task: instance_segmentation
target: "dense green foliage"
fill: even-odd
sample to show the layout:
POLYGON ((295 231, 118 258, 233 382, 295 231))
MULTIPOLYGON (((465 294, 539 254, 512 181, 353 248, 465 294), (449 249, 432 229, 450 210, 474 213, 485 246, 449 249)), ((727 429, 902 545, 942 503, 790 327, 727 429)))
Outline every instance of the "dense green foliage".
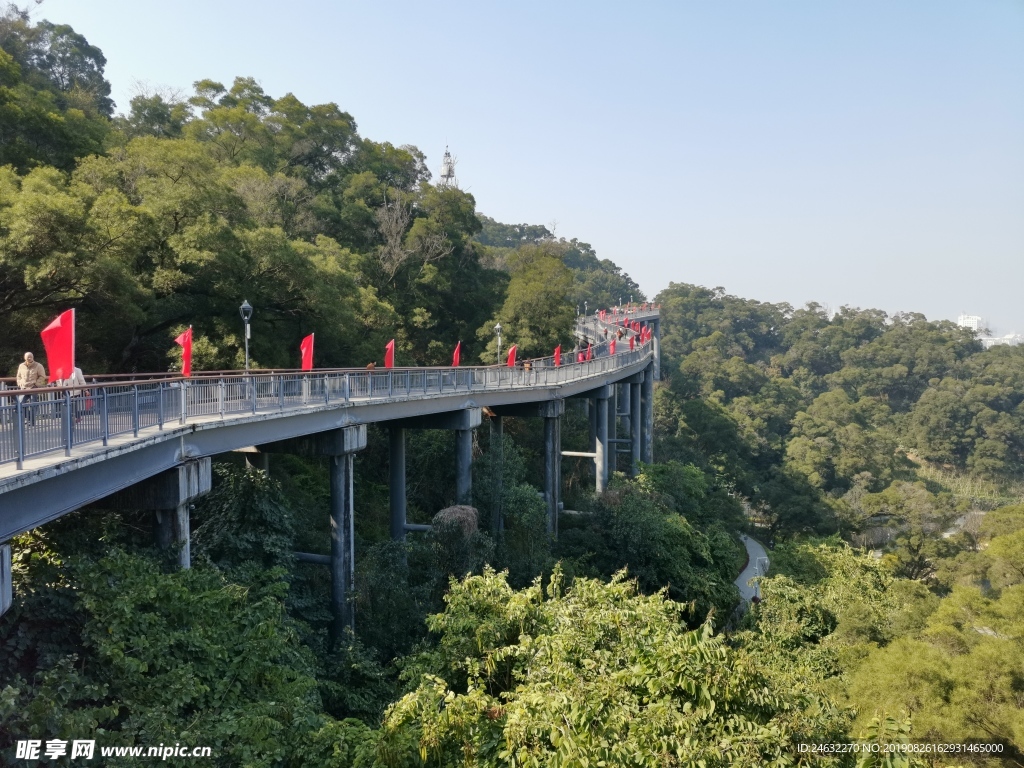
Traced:
POLYGON ((909 541, 944 530, 956 515, 969 510, 977 499, 943 497, 944 488, 928 470, 937 467, 1001 486, 1012 498, 1024 475, 1024 347, 997 347, 984 352, 968 330, 911 313, 889 317, 879 311, 844 308, 831 317, 816 304, 801 309, 746 300, 696 286, 674 284, 657 297, 663 306, 665 370, 670 386, 662 391, 656 418, 662 434, 659 455, 692 462, 716 474, 723 483, 745 498, 772 531, 864 532, 885 525, 909 541))
MULTIPOLYGON (((193 515, 193 569, 177 573, 155 545, 152 513, 85 509, 14 540, 15 609, 0 619, 0 755, 19 738, 96 738, 105 745, 207 744, 223 766, 437 766, 916 765, 917 759, 834 757, 798 752, 806 741, 981 741, 1002 746, 1001 766, 1024 755, 1024 492, 1024 348, 981 349, 970 332, 914 314, 765 304, 682 283, 661 292, 663 378, 656 391, 656 463, 594 495, 586 462, 564 462, 566 496, 574 508, 552 540, 537 487, 543 451, 539 420, 506 419, 504 439, 483 428, 474 436, 475 523, 434 519, 453 500, 452 434, 420 430, 409 436, 409 518, 435 527, 403 544, 388 540, 387 435, 375 427, 356 463, 356 632, 330 637, 329 574, 321 566, 295 562, 294 551, 325 552, 330 545, 325 462, 275 454, 270 475, 224 457, 193 515), (733 583, 746 555, 736 534, 742 529, 777 544, 760 603, 744 615, 733 583)), ((68 26, 38 22, 11 6, 0 19, 0 356, 10 373, 57 311, 78 307, 78 354, 87 373, 175 368, 175 334, 194 325, 196 370, 238 367, 242 359, 238 305, 244 297, 255 306, 252 352, 258 366, 294 367, 300 337, 317 331, 317 365, 366 365, 395 337, 398 365, 444 365, 461 339, 465 360, 496 361, 495 323, 525 357, 571 345, 574 314, 645 297, 625 272, 578 239, 559 239, 543 225, 506 225, 477 213, 472 195, 433 185, 419 149, 368 140, 340 107, 268 95, 253 79, 196 82, 190 99, 143 92, 116 118, 102 52, 68 26)), ((562 422, 566 448, 586 440, 586 419, 570 408, 562 422)), ((933 765, 984 761, 962 756, 933 765)))

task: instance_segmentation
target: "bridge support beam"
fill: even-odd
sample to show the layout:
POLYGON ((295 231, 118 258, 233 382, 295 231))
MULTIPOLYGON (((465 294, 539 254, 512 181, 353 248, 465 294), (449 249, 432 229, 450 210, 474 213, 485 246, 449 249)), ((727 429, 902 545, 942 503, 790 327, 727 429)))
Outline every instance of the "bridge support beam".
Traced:
POLYGON ((543 493, 547 510, 547 531, 550 536, 557 537, 558 527, 558 516, 561 493, 561 418, 565 410, 565 401, 561 399, 544 401, 539 403, 490 407, 489 410, 499 416, 544 418, 544 488, 543 493))
POLYGON ((602 493, 606 490, 609 476, 608 472, 609 466, 608 455, 613 444, 609 443, 608 424, 609 386, 605 386, 600 389, 593 399, 596 421, 595 457, 594 461, 595 471, 595 489, 598 494, 602 493))
MULTIPOLYGON (((588 441, 587 452, 596 452, 597 430, 597 410, 596 401, 591 398, 586 400, 587 413, 588 419, 588 441)), ((597 476, 593 468, 597 465, 592 465, 589 469, 590 474, 597 476)))
POLYGON ((157 545, 162 549, 176 552, 176 565, 183 569, 190 569, 190 508, 196 499, 209 492, 211 485, 211 459, 207 457, 188 461, 97 502, 97 506, 108 509, 131 510, 154 510, 157 518, 156 535, 157 545))
POLYGON ((636 477, 639 473, 639 462, 641 458, 641 443, 642 425, 641 402, 641 381, 628 383, 631 416, 630 426, 631 448, 631 476, 636 477))
POLYGON ((472 506, 472 429, 459 429, 455 431, 456 437, 456 458, 455 495, 457 504, 472 506))
POLYGON ((331 602, 332 622, 330 635, 333 644, 338 643, 346 629, 355 630, 354 607, 348 597, 354 586, 354 511, 353 484, 354 453, 329 456, 331 536, 331 602))
MULTIPOLYGON (((327 562, 331 570, 331 604, 332 620, 330 634, 332 646, 341 639, 346 629, 354 630, 354 609, 348 597, 354 586, 354 496, 353 492, 354 454, 367 446, 367 428, 364 424, 327 431, 259 446, 260 455, 285 452, 303 456, 326 456, 328 460, 330 497, 330 520, 331 554, 327 562)), ((309 560, 310 556, 299 559, 309 560)))
POLYGON ((399 541, 405 541, 407 517, 406 478, 406 431, 404 427, 392 426, 389 429, 389 488, 390 510, 390 532, 392 540, 399 541))
POLYGON ((652 362, 644 371, 641 396, 641 411, 642 431, 641 460, 645 463, 649 464, 653 463, 653 430, 654 426, 653 403, 654 363, 652 362))
POLYGON ((612 447, 608 454, 609 476, 618 470, 618 458, 617 451, 614 447, 618 434, 619 389, 618 383, 610 385, 610 396, 608 404, 609 436, 609 441, 612 447))
POLYGON ((390 461, 389 479, 391 522, 391 535, 393 540, 404 541, 406 532, 410 530, 421 530, 421 527, 414 527, 407 523, 405 441, 405 430, 410 429, 435 429, 454 430, 456 434, 456 503, 472 505, 472 430, 480 426, 482 422, 482 408, 465 408, 457 411, 400 419, 388 423, 389 431, 390 461))
POLYGON ((10 543, 0 544, 0 616, 9 610, 13 602, 12 563, 12 550, 10 543))
POLYGON ((545 454, 544 459, 545 469, 544 492, 547 508, 547 532, 550 537, 557 538, 558 530, 558 518, 561 483, 561 459, 560 416, 544 416, 544 440, 545 454))
POLYGON ((621 388, 619 394, 619 409, 617 415, 621 421, 622 429, 625 434, 631 434, 631 417, 632 413, 631 408, 629 382, 621 382, 617 385, 621 388))
POLYGON ((491 517, 491 531, 493 535, 497 536, 503 528, 502 510, 503 488, 503 455, 504 451, 503 426, 502 416, 492 412, 489 419, 490 427, 490 437, 489 442, 492 462, 491 467, 492 508, 491 517))

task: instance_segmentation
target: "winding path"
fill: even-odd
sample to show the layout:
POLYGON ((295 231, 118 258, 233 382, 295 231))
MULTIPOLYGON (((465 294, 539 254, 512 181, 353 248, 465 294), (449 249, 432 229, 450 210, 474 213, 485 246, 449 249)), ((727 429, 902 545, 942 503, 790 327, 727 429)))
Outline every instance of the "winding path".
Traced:
POLYGON ((748 564, 735 582, 744 601, 749 602, 755 597, 759 597, 759 589, 747 583, 756 577, 766 575, 769 568, 769 559, 766 551, 760 543, 742 533, 741 538, 746 548, 748 555, 748 564))

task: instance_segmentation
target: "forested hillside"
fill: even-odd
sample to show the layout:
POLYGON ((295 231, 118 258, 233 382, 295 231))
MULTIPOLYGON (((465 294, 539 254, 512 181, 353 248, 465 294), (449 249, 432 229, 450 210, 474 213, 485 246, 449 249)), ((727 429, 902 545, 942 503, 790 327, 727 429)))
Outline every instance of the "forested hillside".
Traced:
MULTIPOLYGON (((210 745, 217 766, 506 766, 1021 765, 1024 751, 1024 348, 981 349, 970 331, 912 314, 767 304, 677 282, 653 299, 662 305, 662 381, 657 385, 655 462, 596 497, 585 461, 564 460, 566 507, 557 540, 549 539, 538 489, 543 436, 530 420, 508 419, 500 452, 485 428, 474 436, 475 528, 440 523, 403 545, 389 540, 386 433, 373 429, 356 462, 356 632, 331 642, 328 570, 292 555, 329 549, 328 472, 321 460, 275 455, 268 475, 231 456, 217 457, 213 490, 192 512, 192 570, 178 572, 155 545, 153 513, 86 508, 13 540, 15 607, 0 619, 0 764, 12 763, 16 740, 94 738, 103 745, 210 745), (859 739, 890 746, 922 741, 993 745, 953 755, 837 755, 801 751, 798 745, 859 739), (740 531, 775 546, 760 602, 744 613, 734 582, 746 559, 740 531), (505 529, 491 530, 493 504, 501 501, 505 529), (502 498, 490 492, 496 472, 502 475, 502 498)), ((151 91, 114 106, 102 52, 68 26, 36 21, 12 6, 0 19, 0 361, 7 376, 59 310, 78 308, 78 356, 86 373, 174 370, 181 363, 174 336, 195 327, 195 370, 241 367, 240 302, 254 305, 252 355, 258 366, 297 367, 299 339, 317 332, 317 366, 364 366, 397 338, 397 365, 445 365, 461 339, 467 363, 496 361, 495 322, 527 357, 570 343, 576 312, 647 299, 628 275, 581 240, 559 238, 543 225, 503 224, 478 212, 473 195, 432 184, 424 152, 362 137, 352 116, 335 104, 305 106, 293 94, 269 95, 253 79, 195 83, 188 99, 151 91)), ((425 524, 453 501, 452 435, 421 430, 409 438, 409 519, 425 524)), ((585 415, 569 407, 563 422, 564 447, 582 446, 588 433, 585 415)))

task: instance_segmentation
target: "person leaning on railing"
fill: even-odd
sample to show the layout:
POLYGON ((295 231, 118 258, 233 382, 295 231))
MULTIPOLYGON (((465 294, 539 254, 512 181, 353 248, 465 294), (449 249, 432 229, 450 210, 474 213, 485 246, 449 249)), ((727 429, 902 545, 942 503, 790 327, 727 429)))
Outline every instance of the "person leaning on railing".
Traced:
MULTIPOLYGON (((33 353, 27 351, 24 355, 24 362, 19 366, 17 374, 17 384, 19 389, 33 389, 45 387, 47 383, 45 368, 39 363, 35 361, 33 353)), ((26 417, 31 425, 35 426, 35 409, 28 409, 26 417)), ((24 395, 22 399, 23 404, 27 404, 38 396, 34 395, 24 395)))
POLYGON ((82 370, 78 367, 74 367, 71 376, 59 382, 60 386, 67 387, 76 387, 71 392, 72 398, 74 402, 74 411, 75 423, 81 422, 81 415, 83 411, 83 395, 86 396, 90 393, 85 387, 86 383, 82 370))

